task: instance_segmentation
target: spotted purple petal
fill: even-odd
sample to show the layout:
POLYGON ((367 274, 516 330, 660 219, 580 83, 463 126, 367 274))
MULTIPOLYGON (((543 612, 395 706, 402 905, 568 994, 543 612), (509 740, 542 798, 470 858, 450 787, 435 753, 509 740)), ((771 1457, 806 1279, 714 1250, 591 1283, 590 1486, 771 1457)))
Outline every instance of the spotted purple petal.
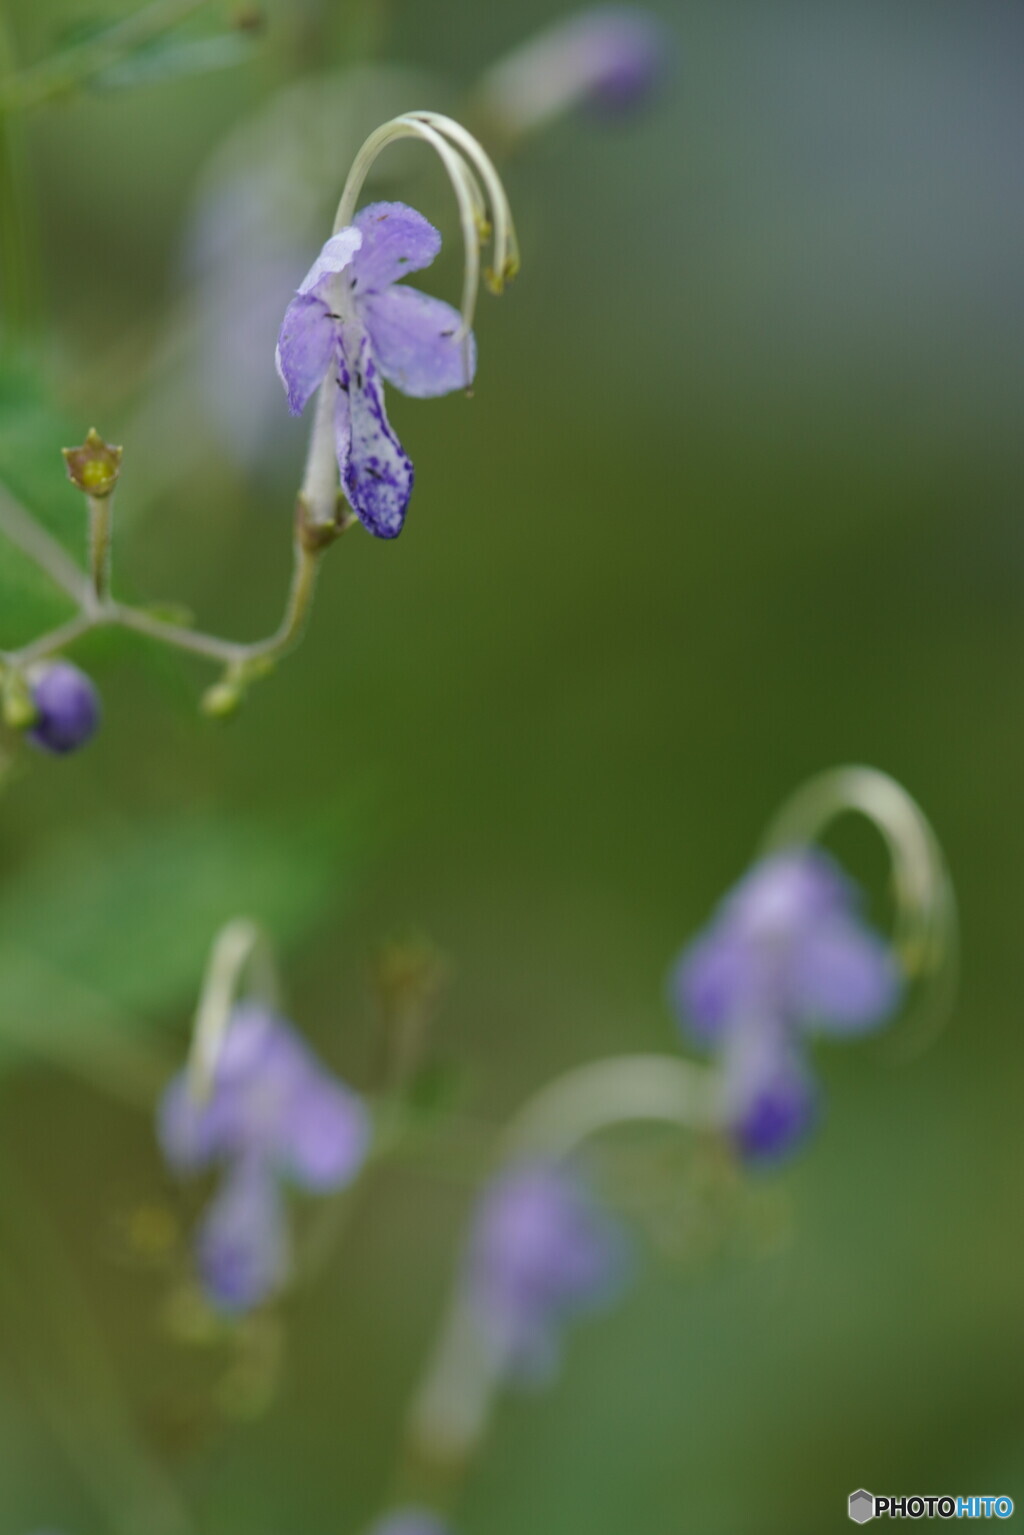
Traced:
POLYGON ((349 413, 351 437, 347 459, 338 458, 345 492, 355 512, 366 528, 377 537, 393 538, 401 532, 413 484, 414 470, 386 416, 381 380, 365 336, 360 344, 359 361, 355 365, 349 357, 349 413))
POLYGON ((439 396, 470 385, 476 369, 475 341, 471 334, 464 344, 460 337, 461 316, 451 305, 409 286, 390 286, 381 293, 364 297, 360 307, 375 358, 386 381, 410 397, 423 398, 439 396))
POLYGON ((281 1193, 273 1174, 255 1158, 242 1160, 231 1170, 206 1213, 198 1236, 198 1271, 205 1291, 215 1305, 229 1313, 241 1313, 261 1303, 282 1285, 287 1275, 289 1260, 287 1233, 281 1193))
POLYGON ((277 371, 286 390, 291 415, 300 414, 311 396, 323 380, 337 347, 337 322, 332 318, 327 305, 316 296, 299 294, 290 302, 281 327, 275 357, 277 371))
POLYGON ((378 293, 407 274, 426 268, 433 262, 441 248, 441 235, 420 213, 404 204, 395 202, 379 202, 367 206, 356 216, 355 225, 363 240, 353 259, 352 274, 357 279, 353 291, 357 301, 374 292, 378 293))

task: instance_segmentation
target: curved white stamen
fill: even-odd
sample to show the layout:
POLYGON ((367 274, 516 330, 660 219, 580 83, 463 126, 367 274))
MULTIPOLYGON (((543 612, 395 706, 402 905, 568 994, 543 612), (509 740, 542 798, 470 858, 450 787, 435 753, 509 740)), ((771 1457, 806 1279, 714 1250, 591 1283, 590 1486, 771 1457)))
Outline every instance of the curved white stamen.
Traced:
POLYGON ((500 177, 492 161, 475 137, 456 121, 442 114, 420 111, 404 114, 423 121, 445 135, 473 162, 487 190, 494 226, 494 275, 498 292, 506 279, 515 275, 519 267, 519 248, 509 201, 500 177))

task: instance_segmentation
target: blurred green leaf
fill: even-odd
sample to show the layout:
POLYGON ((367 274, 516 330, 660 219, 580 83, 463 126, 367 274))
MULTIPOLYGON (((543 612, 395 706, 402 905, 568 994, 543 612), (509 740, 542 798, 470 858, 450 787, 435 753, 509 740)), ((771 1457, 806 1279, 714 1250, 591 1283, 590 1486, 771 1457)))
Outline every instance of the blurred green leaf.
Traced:
MULTIPOLYGON (((51 400, 41 374, 31 360, 21 355, 0 355, 0 482, 76 557, 81 557, 85 536, 85 514, 80 501, 66 479, 60 449, 81 435, 51 400)), ((0 534, 0 612, 3 618, 0 645, 14 648, 67 617, 73 609, 67 598, 38 567, 0 534)))
POLYGON ((464 1107, 471 1095, 470 1074, 463 1063, 451 1060, 435 1059, 423 1065, 414 1076, 407 1089, 405 1106, 411 1119, 424 1128, 438 1123, 464 1107))
POLYGON ((252 36, 238 32, 211 37, 180 41, 168 36, 161 37, 96 74, 89 81, 89 87, 95 91, 114 91, 155 84, 233 67, 248 62, 255 53, 255 42, 252 36))
POLYGON ((9 885, 0 900, 0 1041, 16 1055, 29 1050, 45 1056, 79 1054, 94 1026, 115 1042, 170 1009, 190 1010, 197 994, 209 946, 218 929, 233 916, 248 915, 263 924, 276 944, 287 946, 311 931, 351 883, 356 854, 352 819, 341 814, 307 819, 297 826, 197 815, 144 824, 103 837, 96 832, 46 852, 9 885))

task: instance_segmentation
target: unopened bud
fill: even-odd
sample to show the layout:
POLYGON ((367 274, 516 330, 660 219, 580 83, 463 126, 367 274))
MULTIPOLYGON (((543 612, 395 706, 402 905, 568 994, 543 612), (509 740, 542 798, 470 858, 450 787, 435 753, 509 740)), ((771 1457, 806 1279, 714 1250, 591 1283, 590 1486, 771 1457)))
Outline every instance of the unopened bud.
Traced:
POLYGON ((11 729, 21 731, 29 728, 36 722, 38 711, 30 686, 22 673, 12 671, 8 673, 4 681, 2 699, 2 715, 4 724, 11 729))
POLYGON ((225 678, 210 687, 202 696, 200 707, 203 714, 210 718, 225 719, 232 717, 239 709, 244 697, 244 689, 238 682, 225 678))
POLYGON ((31 669, 29 676, 36 715, 29 738, 34 745, 51 754, 64 755, 77 750, 88 742, 98 729, 101 718, 101 708, 98 694, 90 678, 77 667, 65 660, 39 663, 31 669))
POLYGON ((93 498, 103 498, 111 494, 118 480, 124 448, 106 443, 93 427, 88 433, 84 444, 77 447, 62 449, 69 479, 84 493, 93 498))

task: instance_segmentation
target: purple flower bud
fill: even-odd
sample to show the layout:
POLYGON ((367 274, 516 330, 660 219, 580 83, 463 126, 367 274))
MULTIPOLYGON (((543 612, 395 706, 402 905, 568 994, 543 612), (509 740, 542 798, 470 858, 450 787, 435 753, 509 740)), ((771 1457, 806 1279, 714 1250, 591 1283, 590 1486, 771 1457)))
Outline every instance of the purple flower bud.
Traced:
POLYGON ((627 1250, 624 1234, 576 1174, 557 1164, 535 1163, 504 1172, 488 1189, 478 1210, 469 1250, 467 1279, 470 1300, 493 1348, 510 1377, 541 1381, 552 1374, 558 1362, 560 1331, 574 1314, 598 1308, 613 1298, 625 1275, 627 1250))
POLYGON ((483 108, 504 133, 514 138, 541 128, 582 103, 604 112, 620 112, 638 105, 649 96, 663 70, 669 40, 665 28, 650 12, 634 6, 591 6, 553 24, 498 63, 485 77, 481 91, 483 108))
POLYGON ((100 705, 98 695, 90 679, 67 660, 43 664, 30 678, 32 695, 38 716, 27 737, 38 747, 55 754, 64 754, 75 750, 85 744, 95 732, 100 722, 100 705))

